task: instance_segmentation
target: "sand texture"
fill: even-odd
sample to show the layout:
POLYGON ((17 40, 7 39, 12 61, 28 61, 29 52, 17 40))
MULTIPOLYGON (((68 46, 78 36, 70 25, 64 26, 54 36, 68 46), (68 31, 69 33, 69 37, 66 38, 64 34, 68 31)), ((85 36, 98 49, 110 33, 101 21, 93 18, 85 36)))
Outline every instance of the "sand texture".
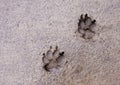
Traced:
MULTIPOLYGON (((0 0, 0 85, 120 85, 120 0, 0 0), (53 68, 51 72, 47 72, 43 67, 43 60, 42 62, 43 53, 47 52, 51 45, 54 49, 56 45, 59 47, 60 51, 64 51, 64 57, 61 62, 59 67, 54 69, 53 68), (85 14, 87 13, 92 19, 96 19, 96 24, 94 28, 95 35, 90 39, 84 39, 80 37, 80 33, 76 33, 78 26, 78 22, 81 14, 85 14)), ((53 65, 54 68, 58 65, 53 65)))

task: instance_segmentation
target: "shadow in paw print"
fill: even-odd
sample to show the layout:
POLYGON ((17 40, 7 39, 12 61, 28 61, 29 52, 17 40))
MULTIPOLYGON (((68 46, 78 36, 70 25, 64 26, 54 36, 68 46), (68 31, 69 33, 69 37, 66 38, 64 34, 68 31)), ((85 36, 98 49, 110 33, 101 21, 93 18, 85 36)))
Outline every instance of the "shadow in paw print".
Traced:
POLYGON ((56 69, 60 67, 60 61, 61 63, 63 56, 64 58, 64 52, 60 52, 57 45, 55 48, 55 50, 52 49, 52 46, 50 46, 50 49, 45 53, 43 53, 42 61, 43 61, 44 66, 43 67, 45 70, 50 72, 52 69, 56 69))
POLYGON ((85 14, 83 17, 83 13, 80 17, 78 24, 78 27, 77 32, 81 34, 81 36, 85 39, 91 39, 94 35, 95 33, 92 29, 96 22, 96 20, 92 20, 91 17, 88 17, 88 14, 85 14))

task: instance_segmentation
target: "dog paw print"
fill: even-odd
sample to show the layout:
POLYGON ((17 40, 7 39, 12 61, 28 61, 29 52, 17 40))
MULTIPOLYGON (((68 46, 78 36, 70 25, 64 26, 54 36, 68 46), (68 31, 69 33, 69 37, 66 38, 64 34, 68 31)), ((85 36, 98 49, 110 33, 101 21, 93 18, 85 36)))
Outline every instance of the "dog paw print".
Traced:
POLYGON ((83 15, 83 13, 80 17, 78 24, 78 27, 77 32, 81 34, 81 36, 85 39, 90 39, 94 36, 95 32, 92 30, 94 29, 92 29, 96 22, 96 20, 92 20, 91 17, 88 17, 88 14, 83 15))
POLYGON ((43 67, 45 70, 50 72, 52 69, 58 69, 60 66, 60 61, 61 63, 63 56, 64 58, 64 52, 60 52, 57 45, 55 48, 55 50, 52 49, 52 46, 50 46, 50 49, 45 53, 43 53, 43 55, 42 60, 44 65, 43 66, 43 67))

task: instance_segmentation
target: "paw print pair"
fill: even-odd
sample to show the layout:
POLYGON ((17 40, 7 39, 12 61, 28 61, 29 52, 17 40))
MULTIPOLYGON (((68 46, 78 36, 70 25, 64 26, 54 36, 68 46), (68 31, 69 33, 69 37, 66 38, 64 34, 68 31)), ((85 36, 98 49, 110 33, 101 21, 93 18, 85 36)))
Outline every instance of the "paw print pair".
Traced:
POLYGON ((45 53, 43 53, 43 58, 42 59, 44 66, 43 64, 43 68, 47 71, 50 71, 55 68, 55 69, 59 67, 60 67, 60 61, 61 63, 63 56, 64 58, 64 52, 60 52, 57 45, 55 48, 55 50, 52 49, 52 46, 50 46, 50 49, 45 53))
POLYGON ((78 28, 77 32, 79 32, 84 39, 90 39, 94 36, 95 32, 92 30, 94 29, 92 29, 96 22, 96 20, 92 20, 91 17, 88 17, 88 14, 83 15, 83 13, 80 17, 78 24, 78 28))
MULTIPOLYGON (((43 57, 42 60, 44 65, 43 66, 43 67, 45 70, 50 72, 51 70, 55 68, 55 69, 60 67, 61 66, 60 63, 61 62, 63 57, 64 57, 64 52, 60 52, 60 50, 59 50, 57 45, 53 51, 53 49, 51 45, 50 48, 46 53, 43 53, 43 57)), ((77 31, 80 35, 81 33, 81 36, 85 39, 90 39, 94 36, 95 32, 93 31, 93 27, 96 23, 96 20, 92 20, 91 17, 88 16, 88 14, 83 15, 83 13, 80 17, 78 24, 78 28, 77 31)))

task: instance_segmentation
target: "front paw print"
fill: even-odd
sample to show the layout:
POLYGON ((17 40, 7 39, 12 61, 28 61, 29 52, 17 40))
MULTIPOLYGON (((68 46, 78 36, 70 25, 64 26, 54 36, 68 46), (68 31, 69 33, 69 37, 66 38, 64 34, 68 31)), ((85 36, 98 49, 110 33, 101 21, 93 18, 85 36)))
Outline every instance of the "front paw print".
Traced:
POLYGON ((63 59, 64 53, 65 52, 60 52, 57 45, 55 48, 55 50, 52 49, 52 46, 50 46, 50 49, 45 53, 43 53, 43 57, 42 60, 44 64, 43 68, 47 71, 49 71, 49 73, 52 69, 60 67, 59 62, 60 64, 62 57, 63 59))
POLYGON ((91 39, 94 35, 95 33, 92 29, 93 25, 94 26, 96 22, 96 20, 93 20, 89 17, 88 16, 86 13, 84 17, 82 13, 82 15, 80 17, 78 24, 78 28, 77 32, 79 32, 84 39, 91 39))

